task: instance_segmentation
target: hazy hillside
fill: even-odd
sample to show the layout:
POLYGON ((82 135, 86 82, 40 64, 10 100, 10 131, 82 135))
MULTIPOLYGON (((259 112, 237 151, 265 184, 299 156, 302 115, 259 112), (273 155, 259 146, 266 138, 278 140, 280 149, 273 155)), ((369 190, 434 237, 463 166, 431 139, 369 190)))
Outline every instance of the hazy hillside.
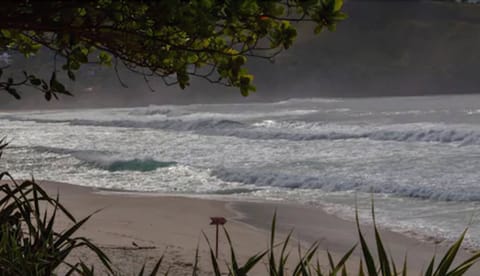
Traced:
MULTIPOLYGON (((298 45, 277 58, 275 64, 257 60, 252 62, 252 70, 256 75, 257 93, 246 100, 251 101, 283 99, 287 97, 409 95, 441 93, 479 93, 480 81, 478 70, 480 63, 480 6, 476 5, 420 1, 356 1, 346 2, 346 10, 350 16, 348 20, 339 26, 336 33, 325 33, 315 38, 308 26, 300 26, 301 32, 298 45)), ((74 85, 76 97, 72 99, 63 99, 60 103, 48 104, 48 107, 83 106, 142 105, 152 103, 176 103, 230 101, 244 100, 235 89, 211 85, 202 81, 193 81, 192 87, 184 91, 174 88, 166 88, 158 82, 152 83, 157 92, 151 93, 140 78, 122 72, 122 77, 130 88, 122 89, 111 69, 85 68, 74 85)), ((30 71, 38 70, 48 72, 52 67, 50 56, 43 54, 29 66, 30 71)), ((36 94, 21 102, 22 106, 37 108, 40 96, 36 94)), ((1 96, 0 107, 17 107, 19 103, 9 97, 1 96)), ((22 67, 20 59, 14 57, 17 66, 22 67)))
POLYGON ((480 6, 433 2, 424 2, 386 1, 382 2, 360 1, 349 1, 347 7, 350 18, 333 33, 327 33, 317 38, 308 38, 292 51, 284 54, 277 63, 289 67, 284 73, 280 65, 273 68, 277 73, 272 82, 278 79, 283 80, 279 86, 288 90, 293 87, 299 93, 304 94, 360 96, 361 95, 402 95, 444 93, 473 93, 480 92, 480 79, 477 74, 480 63, 480 6))

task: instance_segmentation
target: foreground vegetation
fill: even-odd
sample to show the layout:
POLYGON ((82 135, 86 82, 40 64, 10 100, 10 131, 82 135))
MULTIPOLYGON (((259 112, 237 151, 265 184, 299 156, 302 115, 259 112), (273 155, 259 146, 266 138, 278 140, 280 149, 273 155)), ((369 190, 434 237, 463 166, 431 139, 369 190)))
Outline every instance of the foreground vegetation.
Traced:
MULTIPOLYGON (((0 275, 54 275, 60 266, 68 268, 66 275, 95 275, 95 268, 79 260, 73 263, 67 259, 75 249, 86 248, 98 257, 108 275, 119 275, 112 268, 110 259, 101 249, 86 238, 76 235, 77 230, 88 220, 90 216, 77 221, 59 201, 58 195, 54 199, 33 180, 19 183, 7 172, 1 172, 0 179, 9 181, 0 186, 0 275), (58 231, 55 218, 59 215, 65 216, 72 222, 72 226, 58 231)), ((298 260, 290 261, 291 252, 289 252, 291 233, 281 242, 276 243, 276 215, 273 216, 269 248, 252 256, 243 264, 238 260, 228 231, 224 229, 230 248, 230 261, 223 267, 218 262, 209 240, 204 236, 210 248, 211 273, 216 276, 225 275, 238 276, 247 275, 253 269, 264 263, 268 264, 264 275, 277 276, 290 275, 294 276, 327 275, 380 275, 384 276, 407 275, 409 270, 406 259, 400 267, 386 251, 375 223, 373 203, 372 210, 376 248, 373 250, 368 246, 362 233, 357 214, 356 220, 360 247, 362 254, 357 271, 347 271, 347 265, 357 245, 353 246, 340 260, 335 261, 330 253, 326 252, 330 267, 321 267, 318 260, 319 242, 313 243, 306 251, 298 250, 298 260), (376 250, 376 257, 372 252, 376 250)), ((452 266, 463 241, 466 231, 459 238, 447 251, 437 263, 434 255, 423 275, 428 276, 456 276, 465 274, 480 259, 480 252, 473 255, 456 266, 452 266)), ((161 256, 150 272, 146 272, 145 265, 137 275, 158 275, 164 257, 161 256)), ((199 273, 198 267, 199 251, 197 247, 192 273, 194 276, 199 273)), ((0 140, 0 158, 7 144, 0 140)))

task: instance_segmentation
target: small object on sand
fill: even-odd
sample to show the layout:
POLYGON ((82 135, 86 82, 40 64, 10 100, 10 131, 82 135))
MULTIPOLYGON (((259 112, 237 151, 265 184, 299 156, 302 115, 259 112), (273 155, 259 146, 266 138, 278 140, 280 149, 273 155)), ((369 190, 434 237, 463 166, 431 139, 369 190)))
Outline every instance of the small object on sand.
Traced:
POLYGON ((219 231, 219 225, 223 225, 227 222, 226 218, 222 217, 210 217, 211 220, 210 225, 215 225, 216 227, 216 242, 215 253, 215 257, 218 258, 218 249, 219 231))
POLYGON ((228 221, 223 217, 210 217, 211 221, 210 225, 223 225, 228 221))
POLYGON ((133 241, 132 240, 132 244, 134 247, 138 247, 138 245, 133 241))

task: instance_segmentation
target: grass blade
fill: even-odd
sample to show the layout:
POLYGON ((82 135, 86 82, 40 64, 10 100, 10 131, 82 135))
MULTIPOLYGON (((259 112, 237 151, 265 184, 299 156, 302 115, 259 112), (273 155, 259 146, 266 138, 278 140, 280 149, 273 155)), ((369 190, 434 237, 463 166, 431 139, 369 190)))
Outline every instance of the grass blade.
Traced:
POLYGON ((352 253, 353 253, 357 246, 358 245, 354 245, 341 259, 337 264, 332 270, 332 274, 335 274, 339 272, 342 267, 345 267, 346 260, 347 261, 350 257, 352 253))
POLYGON ((440 262, 434 274, 436 276, 441 276, 446 275, 448 270, 450 267, 460 248, 465 236, 467 229, 465 229, 458 240, 449 248, 440 262))
POLYGON ((164 258, 164 255, 162 255, 157 262, 154 267, 151 273, 150 272, 150 276, 155 276, 158 272, 162 262, 164 258))
POLYGON ((462 275, 472 266, 477 262, 480 257, 480 252, 477 252, 477 253, 459 265, 446 275, 452 276, 455 275, 462 275))
POLYGON ((424 275, 427 276, 433 276, 434 265, 435 261, 435 256, 433 256, 431 261, 430 262, 424 275))
POLYGON ((382 275, 386 276, 390 276, 391 274, 389 259, 382 242, 377 226, 375 217, 374 206, 374 201, 372 197, 371 204, 371 211, 373 222, 374 231, 375 239, 377 247, 378 260, 379 260, 382 275))
POLYGON ((211 261, 214 271, 214 275, 217 276, 221 276, 221 273, 219 268, 218 263, 216 259, 215 254, 213 250, 209 240, 205 233, 203 231, 202 233, 208 245, 210 253, 211 261))
POLYGON ((192 275, 193 276, 197 276, 198 268, 199 252, 199 245, 198 243, 196 249, 195 253, 195 257, 193 266, 192 275))
POLYGON ((356 223, 360 241, 363 255, 366 265, 369 276, 377 276, 377 274, 374 260, 366 242, 361 231, 359 220, 358 211, 357 207, 356 209, 356 223))

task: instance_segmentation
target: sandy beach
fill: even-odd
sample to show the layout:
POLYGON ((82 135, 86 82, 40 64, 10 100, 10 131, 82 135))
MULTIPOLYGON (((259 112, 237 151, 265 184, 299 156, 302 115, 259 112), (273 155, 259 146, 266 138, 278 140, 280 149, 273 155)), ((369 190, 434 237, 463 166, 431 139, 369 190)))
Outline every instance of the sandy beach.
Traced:
MULTIPOLYGON (((144 263, 149 267, 163 254, 165 255, 162 271, 169 269, 171 275, 191 275, 196 248, 199 244, 200 275, 211 275, 208 247, 202 232, 214 243, 215 228, 209 224, 211 216, 223 216, 228 220, 226 227, 232 237, 239 259, 245 260, 250 256, 267 248, 271 220, 273 213, 277 210, 279 238, 284 238, 287 232, 294 228, 294 240, 290 249, 295 260, 298 243, 305 247, 315 241, 320 241, 320 263, 326 266, 328 262, 326 250, 330 251, 335 258, 339 258, 358 241, 354 223, 327 214, 320 209, 297 205, 271 203, 267 202, 230 202, 219 200, 172 196, 143 193, 127 193, 107 191, 61 183, 39 182, 52 195, 60 194, 60 200, 77 218, 81 218, 99 210, 78 233, 89 238, 101 247, 110 257, 116 270, 125 275, 132 275, 138 272, 144 263)), ((381 231, 387 249, 400 263, 407 252, 410 272, 415 275, 424 270, 433 253, 445 251, 446 245, 420 241, 389 231, 381 231)), ((229 258, 228 246, 224 235, 220 235, 220 258, 222 263, 229 258)), ((70 258, 80 258, 88 263, 99 265, 95 257, 91 254, 82 250, 70 258)), ((357 250, 348 266, 351 270, 357 267, 361 250, 357 250)), ((251 275, 266 275, 266 265, 259 265, 251 275)), ((372 237, 372 228, 364 225, 363 229, 370 242, 372 237)), ((60 217, 58 227, 65 227, 69 222, 60 217)), ((468 257, 469 253, 463 250, 459 255, 461 260, 468 257)))

